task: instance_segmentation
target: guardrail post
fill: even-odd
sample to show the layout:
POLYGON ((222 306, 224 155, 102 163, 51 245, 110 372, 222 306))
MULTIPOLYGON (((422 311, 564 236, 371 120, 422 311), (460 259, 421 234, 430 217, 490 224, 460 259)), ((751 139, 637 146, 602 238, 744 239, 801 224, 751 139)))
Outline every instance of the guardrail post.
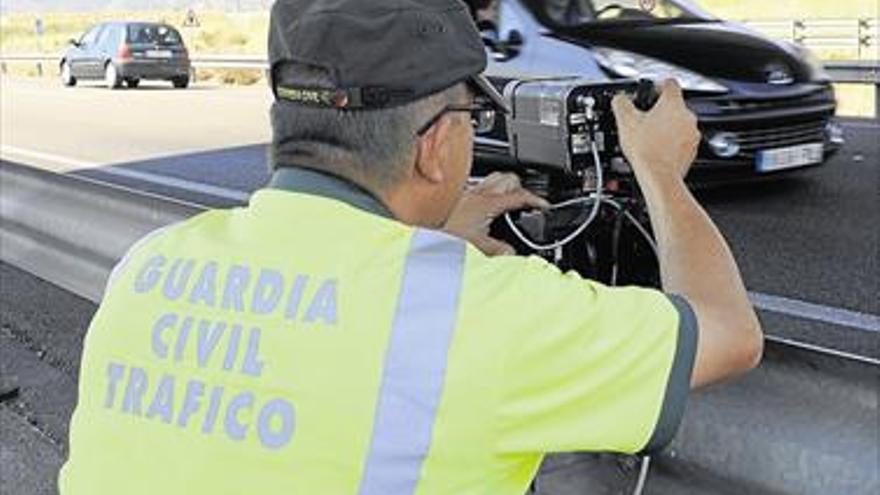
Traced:
POLYGON ((861 61, 863 46, 866 50, 868 48, 871 42, 871 36, 869 28, 869 19, 865 18, 859 18, 858 21, 858 26, 857 30, 858 34, 858 57, 861 61))
POLYGON ((43 68, 42 61, 38 61, 36 65, 37 65, 37 71, 38 77, 43 77, 43 68))
POLYGON ((875 72, 874 76, 875 98, 875 104, 874 119, 880 121, 880 78, 880 74, 875 72))
POLYGON ((804 32, 806 27, 804 21, 800 19, 792 21, 792 41, 796 43, 803 44, 806 37, 804 32))

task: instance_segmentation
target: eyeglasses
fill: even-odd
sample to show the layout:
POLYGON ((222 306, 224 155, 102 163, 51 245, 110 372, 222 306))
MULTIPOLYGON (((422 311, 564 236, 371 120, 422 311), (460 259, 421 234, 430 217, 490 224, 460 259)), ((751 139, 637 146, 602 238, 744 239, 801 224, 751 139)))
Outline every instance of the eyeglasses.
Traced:
POLYGON ((449 112, 469 112, 471 115, 471 124, 476 134, 480 134, 488 132, 494 128, 496 111, 488 101, 478 101, 470 105, 455 105, 451 104, 446 106, 427 122, 416 131, 417 136, 422 137, 432 127, 437 123, 442 116, 449 112))

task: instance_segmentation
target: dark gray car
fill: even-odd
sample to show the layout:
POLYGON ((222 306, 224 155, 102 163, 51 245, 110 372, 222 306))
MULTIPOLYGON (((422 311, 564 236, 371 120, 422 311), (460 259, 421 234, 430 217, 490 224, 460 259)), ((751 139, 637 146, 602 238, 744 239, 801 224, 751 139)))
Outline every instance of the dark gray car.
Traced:
MULTIPOLYGON (((833 86, 819 61, 803 46, 770 39, 744 26, 714 17, 690 0, 495 0, 488 2, 493 8, 477 11, 491 60, 486 75, 501 88, 512 79, 572 76, 597 81, 646 78, 658 81, 674 77, 683 88, 689 106, 699 118, 699 126, 704 138, 691 178, 712 183, 762 177, 822 164, 845 143, 842 128, 835 118, 836 104, 833 86)), ((493 160, 508 159, 506 131, 500 121, 494 133, 476 138, 476 155, 493 160)))
POLYGON ((62 82, 67 86, 74 86, 78 80, 103 80, 108 88, 115 89, 124 83, 131 88, 137 87, 142 79, 168 80, 177 88, 185 88, 189 85, 191 67, 188 53, 180 33, 173 27, 166 24, 141 22, 107 22, 92 27, 78 40, 71 40, 71 46, 60 62, 62 82))

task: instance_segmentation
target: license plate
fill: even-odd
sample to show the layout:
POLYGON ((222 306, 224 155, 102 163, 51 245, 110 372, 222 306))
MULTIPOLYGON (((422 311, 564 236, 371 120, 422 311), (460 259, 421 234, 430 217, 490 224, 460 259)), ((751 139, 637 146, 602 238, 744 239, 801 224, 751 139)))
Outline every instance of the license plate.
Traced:
POLYGON ((173 57, 172 51, 168 50, 148 50, 145 55, 149 58, 161 58, 165 59, 173 57))
POLYGON ((769 172, 799 167, 819 163, 822 161, 823 157, 824 148, 822 143, 813 143, 783 148, 759 151, 756 158, 756 168, 758 172, 769 172))

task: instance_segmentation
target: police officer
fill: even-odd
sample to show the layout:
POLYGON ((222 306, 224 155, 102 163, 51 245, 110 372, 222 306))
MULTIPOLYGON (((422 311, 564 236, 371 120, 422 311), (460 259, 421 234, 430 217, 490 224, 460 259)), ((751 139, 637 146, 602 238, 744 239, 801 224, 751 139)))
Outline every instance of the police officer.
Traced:
POLYGON ((63 494, 411 494, 523 494, 546 452, 589 450, 635 453, 660 449, 675 434, 689 389, 729 377, 757 365, 762 346, 761 332, 727 245, 681 180, 694 158, 699 133, 675 83, 667 83, 654 110, 642 114, 623 96, 614 101, 624 147, 646 196, 659 246, 664 291, 607 287, 560 271, 539 259, 483 254, 507 250, 487 239, 487 220, 506 209, 541 204, 507 177, 461 196, 471 166, 472 125, 489 105, 504 105, 480 75, 486 64, 482 45, 465 6, 457 0, 278 0, 272 9, 269 46, 275 102, 272 110, 274 175, 268 188, 256 192, 247 208, 208 212, 140 241, 117 267, 85 341, 78 405, 71 424, 70 457, 59 478, 63 494))

